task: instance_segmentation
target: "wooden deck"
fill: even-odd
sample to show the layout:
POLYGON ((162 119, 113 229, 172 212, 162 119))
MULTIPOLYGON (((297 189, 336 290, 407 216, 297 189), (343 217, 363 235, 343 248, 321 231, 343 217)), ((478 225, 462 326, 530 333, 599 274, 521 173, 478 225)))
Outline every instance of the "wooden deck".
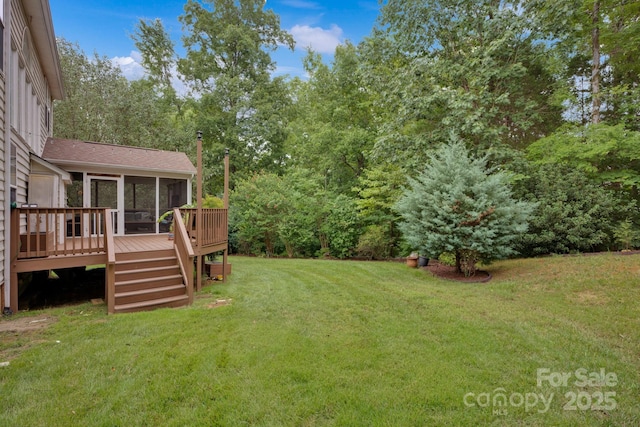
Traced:
MULTIPOLYGON (((58 243, 49 256, 34 256, 30 258, 19 257, 13 264, 13 268, 16 273, 87 266, 107 263, 107 256, 104 246, 99 244, 99 238, 94 236, 86 238, 72 237, 65 239, 64 243, 58 243)), ((114 252, 118 254, 173 249, 173 243, 165 233, 156 235, 130 235, 114 237, 114 252)))
MULTIPOLYGON (((13 237, 18 235, 20 239, 12 239, 11 286, 11 308, 15 313, 18 308, 18 273, 79 267, 101 264, 106 265, 106 296, 110 314, 117 305, 114 299, 118 293, 116 285, 123 282, 131 288, 131 281, 146 282, 162 282, 163 278, 154 276, 159 268, 143 265, 152 262, 154 258, 175 258, 175 267, 180 271, 188 300, 168 301, 164 296, 165 307, 192 301, 194 288, 200 289, 200 275, 203 255, 223 250, 226 265, 228 237, 226 209, 208 209, 203 211, 203 231, 198 234, 193 222, 185 219, 196 217, 196 212, 185 212, 175 209, 173 216, 184 220, 175 222, 175 239, 170 241, 167 234, 149 234, 114 236, 110 221, 104 221, 112 216, 108 209, 62 208, 58 209, 18 208, 12 211, 11 224, 13 237), (137 276, 148 276, 134 279, 126 279, 123 265, 134 263, 137 276), (194 258, 197 262, 195 285, 193 275, 194 258), (88 230, 94 230, 95 234, 87 237, 88 230), (86 234, 81 237, 77 233, 86 234)), ((142 293, 141 289, 125 291, 126 298, 133 299, 131 293, 142 293)), ((164 292, 169 293, 168 286, 163 286, 164 292)), ((136 308, 128 307, 126 311, 132 311, 136 308)), ((128 277, 135 272, 127 272, 128 277)))
POLYGON ((115 249, 115 254, 135 252, 142 252, 156 250, 165 250, 173 248, 173 240, 169 240, 167 234, 151 234, 153 235, 146 234, 144 235, 134 235, 118 236, 114 237, 115 249))

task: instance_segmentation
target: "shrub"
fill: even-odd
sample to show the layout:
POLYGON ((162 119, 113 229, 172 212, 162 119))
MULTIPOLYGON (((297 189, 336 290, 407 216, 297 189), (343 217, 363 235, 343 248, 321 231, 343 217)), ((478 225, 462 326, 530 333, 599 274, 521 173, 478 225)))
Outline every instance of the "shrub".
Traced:
POLYGON ((370 259, 384 259, 390 257, 391 248, 389 242, 388 234, 384 227, 377 225, 372 225, 367 227, 359 239, 356 251, 358 255, 366 257, 370 259))
POLYGON ((529 172, 529 176, 520 183, 525 198, 538 204, 531 216, 527 233, 522 236, 518 243, 518 249, 527 256, 581 252, 588 252, 610 248, 614 243, 614 230, 620 220, 620 215, 626 217, 632 205, 621 201, 617 192, 608 190, 590 180, 583 172, 566 166, 555 164, 542 166, 529 172))
POLYGON ((356 247, 361 231, 357 208, 354 200, 346 195, 338 195, 328 206, 329 213, 323 226, 323 230, 328 239, 330 252, 332 256, 339 258, 346 258, 351 256, 356 247))
POLYGON ((615 228, 614 232, 614 236, 619 244, 622 250, 630 250, 637 246, 638 240, 640 240, 640 234, 635 228, 635 226, 629 218, 628 218, 623 221, 615 228))

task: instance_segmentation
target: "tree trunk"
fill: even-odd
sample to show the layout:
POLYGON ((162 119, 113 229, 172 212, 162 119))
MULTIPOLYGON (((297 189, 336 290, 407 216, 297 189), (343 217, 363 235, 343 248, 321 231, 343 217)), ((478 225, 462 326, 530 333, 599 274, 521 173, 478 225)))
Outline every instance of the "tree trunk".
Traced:
POLYGON ((600 109, 601 105, 600 94, 600 63, 599 18, 600 1, 596 0, 593 7, 592 22, 593 26, 592 31, 592 49, 593 53, 592 64, 592 76, 591 80, 592 94, 592 123, 596 124, 600 122, 600 109))

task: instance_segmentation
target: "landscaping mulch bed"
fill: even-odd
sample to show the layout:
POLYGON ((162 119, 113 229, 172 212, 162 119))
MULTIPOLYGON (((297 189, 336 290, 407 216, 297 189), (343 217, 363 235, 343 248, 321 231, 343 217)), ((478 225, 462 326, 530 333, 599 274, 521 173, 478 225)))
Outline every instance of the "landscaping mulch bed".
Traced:
POLYGON ((428 265, 424 267, 420 267, 424 270, 428 271, 435 276, 443 279, 467 283, 481 283, 488 282, 492 277, 489 272, 482 270, 477 270, 474 276, 466 277, 464 274, 457 271, 455 266, 449 266, 434 260, 430 260, 428 265))

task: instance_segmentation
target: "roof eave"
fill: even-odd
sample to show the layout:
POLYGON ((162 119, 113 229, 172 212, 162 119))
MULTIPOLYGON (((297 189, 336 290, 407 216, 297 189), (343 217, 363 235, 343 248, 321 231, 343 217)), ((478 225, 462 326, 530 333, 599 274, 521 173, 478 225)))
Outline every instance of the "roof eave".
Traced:
POLYGON ((59 57, 49 2, 48 0, 23 0, 23 5, 26 13, 31 19, 30 27, 36 49, 51 91, 52 98, 60 100, 65 98, 65 94, 63 80, 59 57))
POLYGON ((187 170, 175 170, 167 171, 166 169, 162 169, 138 167, 132 167, 101 163, 91 163, 57 159, 47 158, 46 160, 49 162, 69 170, 75 170, 80 171, 90 169, 111 170, 123 172, 146 172, 158 176, 162 175, 167 176, 175 176, 190 177, 194 176, 197 171, 187 170))

